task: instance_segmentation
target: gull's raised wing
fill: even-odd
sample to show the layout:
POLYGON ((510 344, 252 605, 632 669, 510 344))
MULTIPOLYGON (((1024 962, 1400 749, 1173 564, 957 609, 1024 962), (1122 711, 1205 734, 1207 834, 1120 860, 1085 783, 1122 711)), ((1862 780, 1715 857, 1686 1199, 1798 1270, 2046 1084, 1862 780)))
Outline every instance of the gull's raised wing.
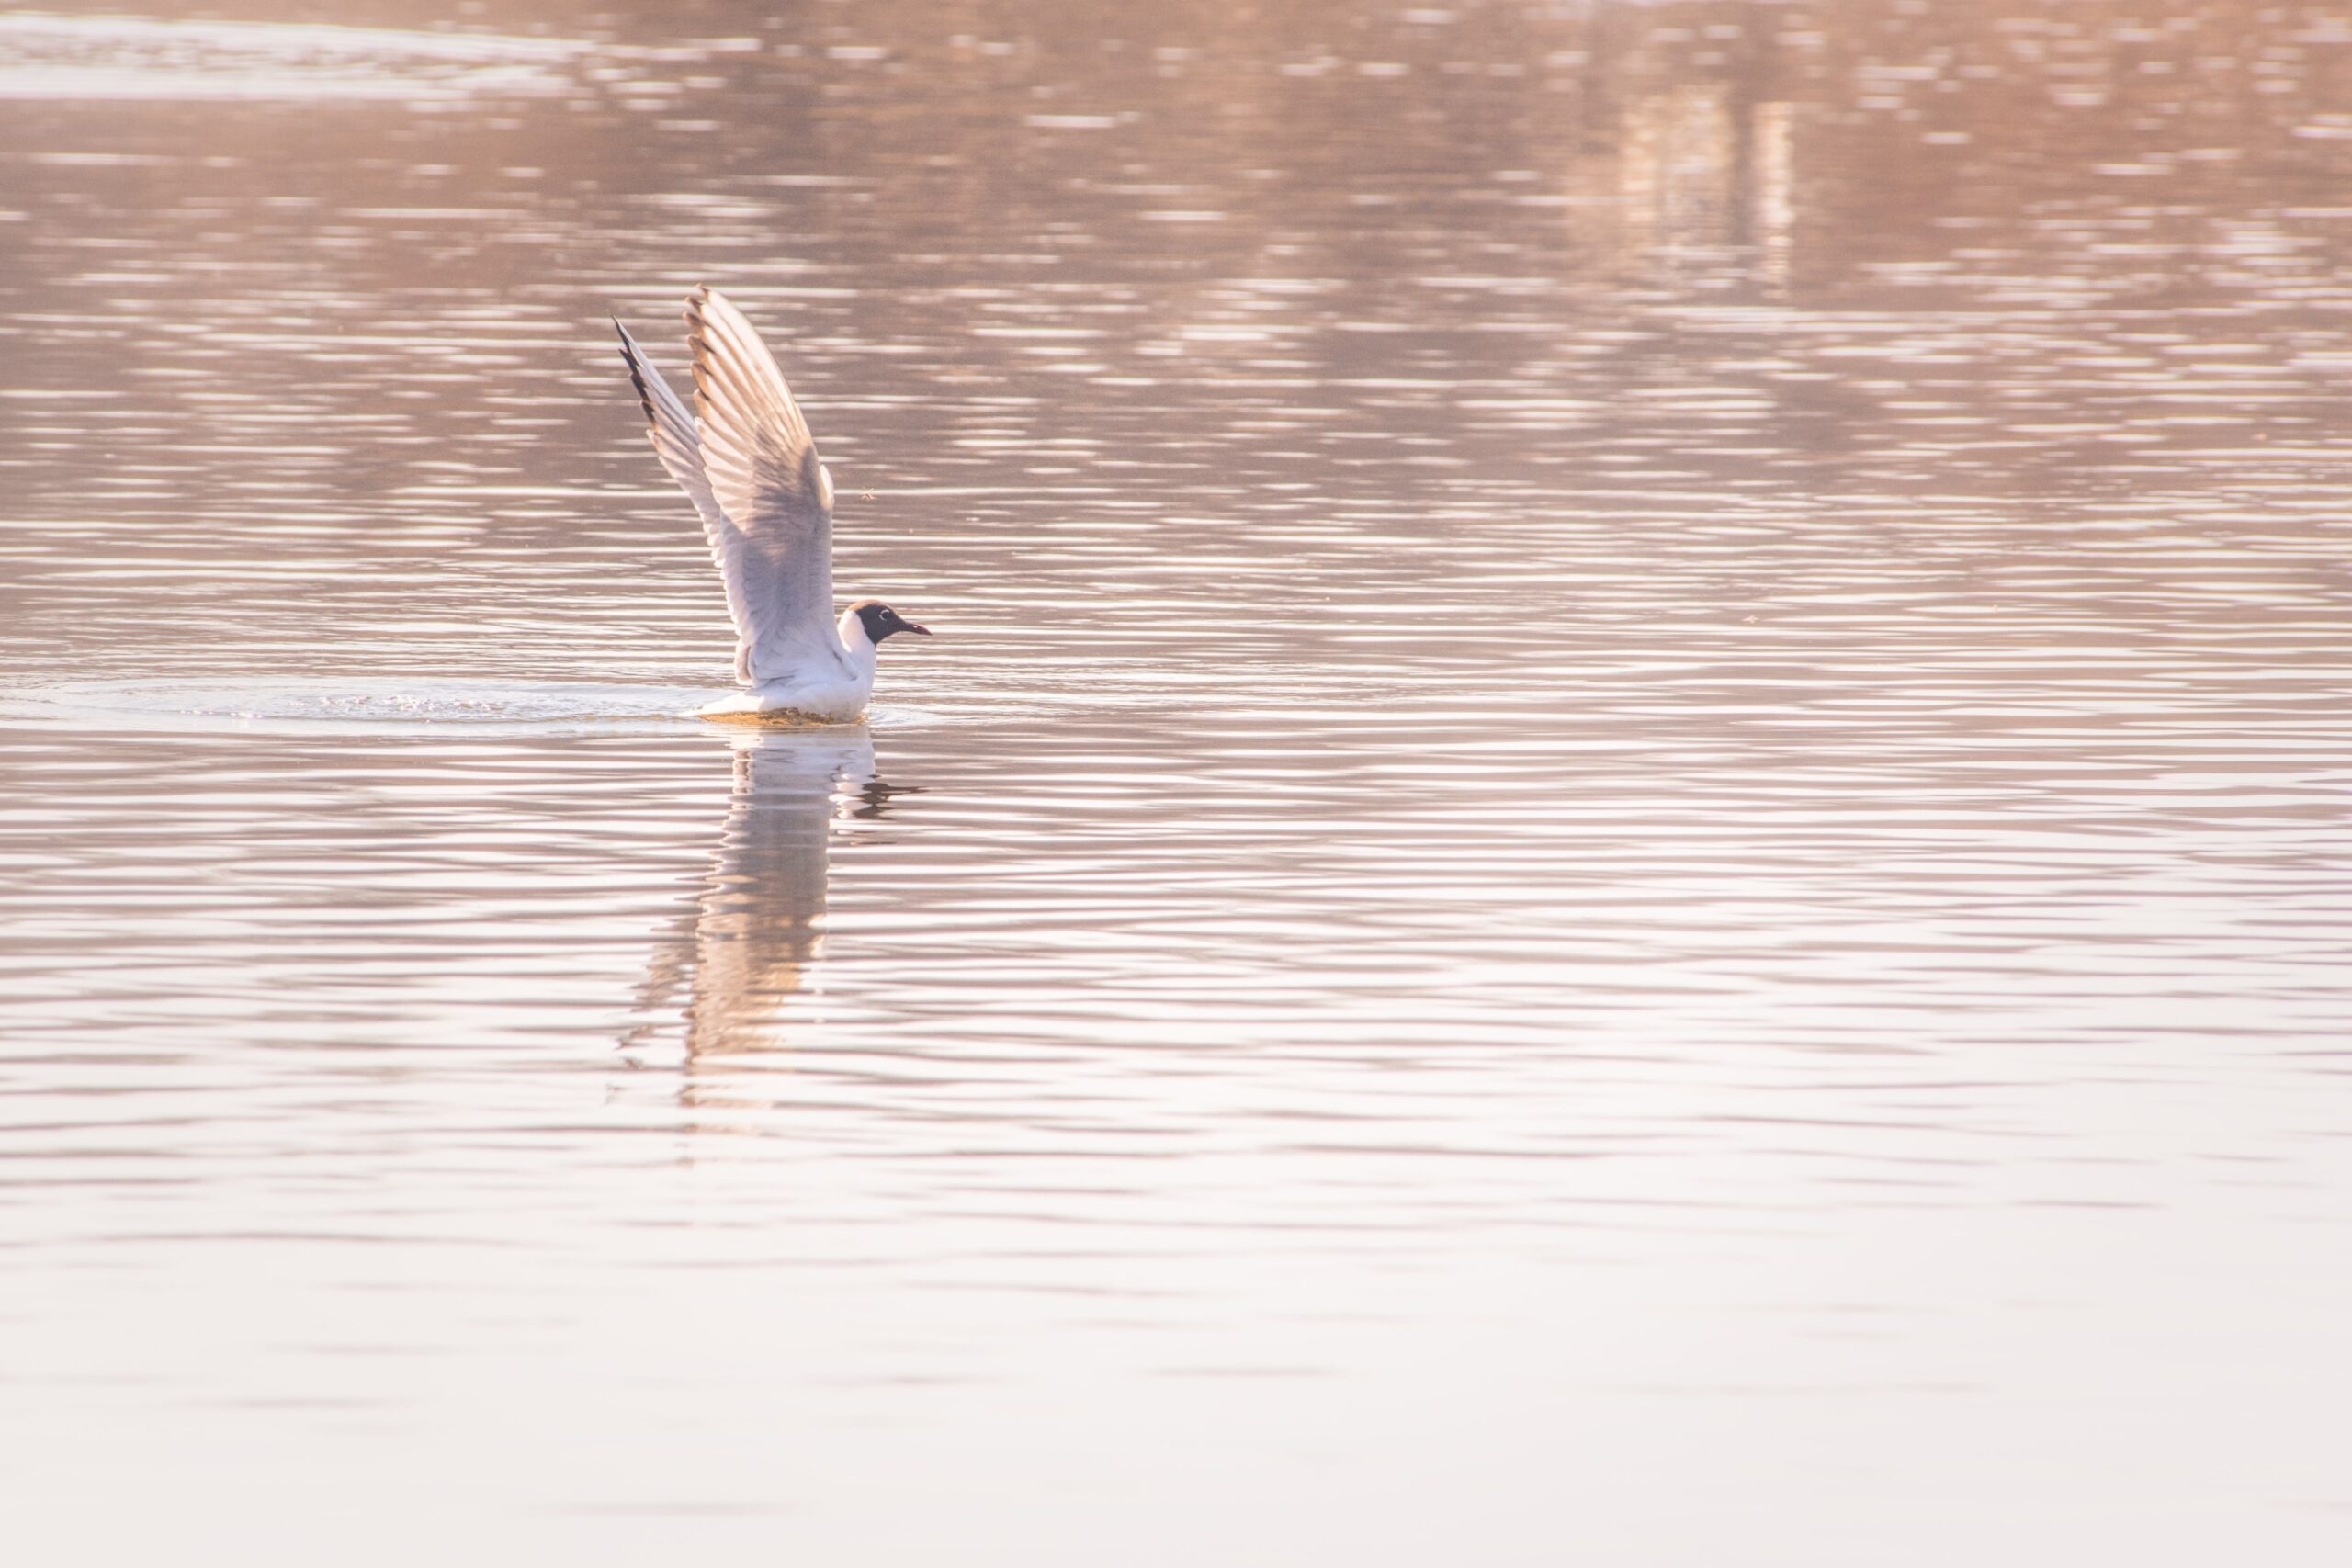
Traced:
POLYGON ((662 464, 691 499, 700 515, 738 635, 736 679, 746 684, 786 679, 839 664, 842 657, 833 622, 830 570, 831 487, 804 422, 769 354, 738 310, 714 291, 699 288, 689 299, 686 316, 694 355, 697 420, 617 321, 622 353, 647 418, 650 436, 662 464))
POLYGON ((715 290, 699 287, 688 298, 685 314, 692 351, 700 469, 720 522, 710 531, 739 632, 739 678, 754 684, 843 663, 834 621, 830 565, 832 488, 805 422, 771 355, 741 312, 715 290))
POLYGON ((648 421, 648 434, 664 468, 687 494, 698 513, 715 564, 719 567, 732 621, 738 632, 737 679, 750 682, 752 623, 745 606, 738 575, 726 570, 731 526, 712 491, 705 468, 700 439, 693 416, 624 326, 616 319, 622 355, 648 421))

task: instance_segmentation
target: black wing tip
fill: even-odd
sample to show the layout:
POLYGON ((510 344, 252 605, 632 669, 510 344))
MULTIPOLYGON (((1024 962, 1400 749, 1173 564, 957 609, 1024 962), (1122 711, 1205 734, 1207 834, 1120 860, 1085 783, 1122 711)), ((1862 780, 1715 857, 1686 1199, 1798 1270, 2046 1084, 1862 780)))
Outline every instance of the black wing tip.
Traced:
POLYGON ((622 345, 618 351, 628 369, 630 380, 649 425, 658 424, 658 419, 650 390, 646 380, 646 367, 635 340, 616 318, 612 319, 622 345))

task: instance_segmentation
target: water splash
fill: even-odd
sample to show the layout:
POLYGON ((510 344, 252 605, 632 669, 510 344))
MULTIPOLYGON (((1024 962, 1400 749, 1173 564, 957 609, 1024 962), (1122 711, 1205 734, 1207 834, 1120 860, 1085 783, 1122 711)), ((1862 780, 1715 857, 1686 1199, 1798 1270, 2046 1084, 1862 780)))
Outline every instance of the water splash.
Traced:
POLYGON ((461 729, 471 736, 516 736, 537 733, 633 733, 672 729, 693 723, 691 709, 712 696, 707 690, 670 686, 574 682, 488 683, 379 677, 370 679, 183 680, 70 682, 0 694, 0 710, 13 722, 71 728, 104 727, 156 730, 242 730, 311 735, 324 730, 381 735, 461 729))
POLYGON ((318 25, 30 16, 0 17, 0 47, 11 59, 0 71, 0 99, 330 99, 449 101, 487 94, 541 95, 567 92, 578 85, 564 67, 590 47, 576 40, 318 25))

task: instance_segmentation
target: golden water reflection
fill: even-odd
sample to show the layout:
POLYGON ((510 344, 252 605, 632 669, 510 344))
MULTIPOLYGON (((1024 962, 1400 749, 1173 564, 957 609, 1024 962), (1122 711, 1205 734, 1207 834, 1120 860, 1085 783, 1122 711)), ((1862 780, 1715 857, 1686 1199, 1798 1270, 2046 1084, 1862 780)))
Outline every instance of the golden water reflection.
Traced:
MULTIPOLYGON (((717 852, 681 927, 658 946, 639 998, 643 1011, 682 1017, 690 1093, 695 1065, 718 1057, 787 1047, 787 1019, 821 953, 831 848, 839 822, 886 814, 889 787, 876 778, 873 740, 861 725, 748 734, 731 741, 733 783, 717 852)), ((663 1031, 651 1024, 634 1032, 627 1043, 640 1048, 663 1031)))

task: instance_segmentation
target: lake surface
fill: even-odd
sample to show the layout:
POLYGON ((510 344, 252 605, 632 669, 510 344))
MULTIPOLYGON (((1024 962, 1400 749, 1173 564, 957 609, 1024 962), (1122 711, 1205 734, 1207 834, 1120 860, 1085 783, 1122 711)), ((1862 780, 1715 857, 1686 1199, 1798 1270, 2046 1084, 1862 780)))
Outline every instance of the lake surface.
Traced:
POLYGON ((1924 3, 1452 5, 484 5, 430 32, 437 6, 249 3, 190 22, 0 17, 0 1533, 41 1562, 487 1561, 1077 1564, 2340 1563, 2352 1545, 2352 28, 2324 6, 1924 3), (726 684, 732 635, 690 510, 658 469, 612 348, 615 313, 677 375, 680 298, 722 285, 776 346, 840 487, 836 584, 884 596, 939 635, 891 644, 867 725, 761 734, 673 716, 726 684))

